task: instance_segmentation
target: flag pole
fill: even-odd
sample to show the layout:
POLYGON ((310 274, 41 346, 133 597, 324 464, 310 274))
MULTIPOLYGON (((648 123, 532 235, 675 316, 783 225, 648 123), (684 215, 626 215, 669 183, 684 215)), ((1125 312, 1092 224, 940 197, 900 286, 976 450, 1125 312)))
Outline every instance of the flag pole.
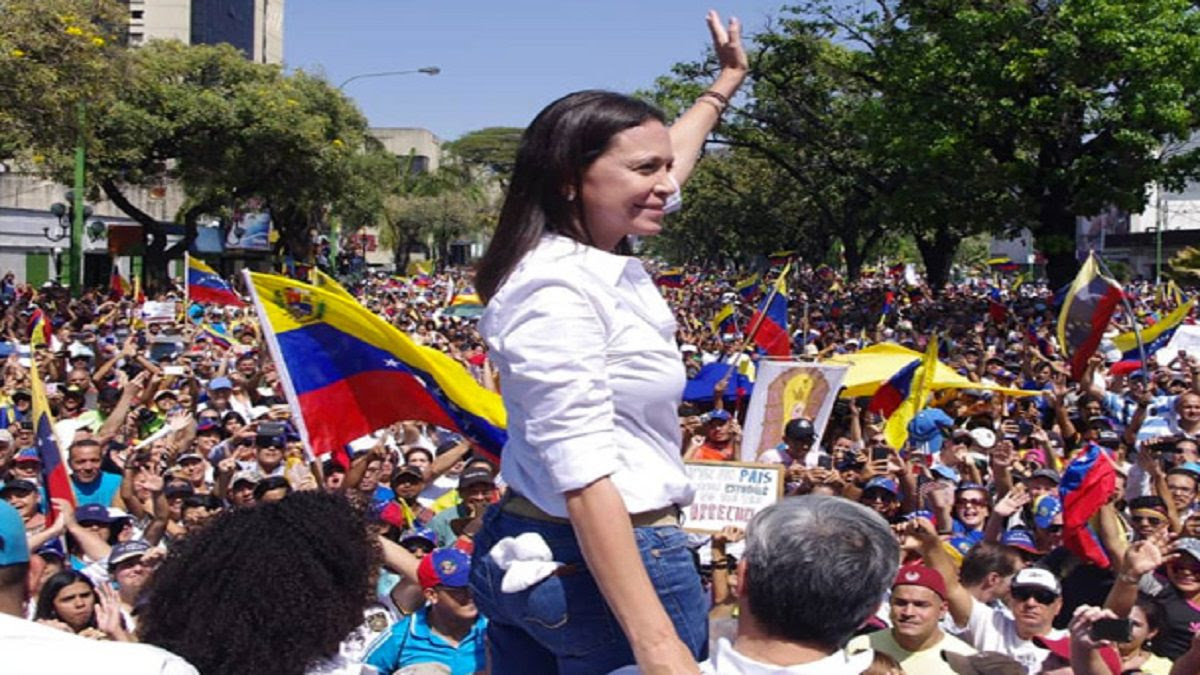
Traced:
MULTIPOLYGON (((1143 373, 1148 377, 1149 371, 1147 357, 1139 323, 1137 317, 1129 303, 1127 294, 1121 288, 1120 293, 1122 305, 1129 317, 1131 321, 1139 352, 1143 373)), ((1088 253, 1095 257, 1098 264, 1104 274, 1115 283, 1115 278, 1101 256, 1096 254, 1093 250, 1088 253)))
POLYGON ((184 301, 184 310, 185 316, 190 309, 190 291, 189 276, 191 267, 190 264, 190 253, 185 249, 184 259, 185 257, 185 266, 183 279, 184 283, 185 298, 184 301))

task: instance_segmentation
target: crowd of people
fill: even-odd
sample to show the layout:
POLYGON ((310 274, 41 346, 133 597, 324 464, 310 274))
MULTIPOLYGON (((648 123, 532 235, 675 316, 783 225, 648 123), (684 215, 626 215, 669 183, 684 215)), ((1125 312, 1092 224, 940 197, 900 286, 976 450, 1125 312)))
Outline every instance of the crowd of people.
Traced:
MULTIPOLYGON (((1200 671, 1200 369, 1198 355, 1160 350, 1129 371, 1117 346, 1105 342, 1075 374, 1055 336, 1059 300, 1041 281, 967 269, 941 290, 885 267, 847 279, 825 265, 760 266, 758 291, 745 269, 685 268, 661 288, 632 253, 631 238, 656 234, 748 68, 736 20, 725 26, 714 12, 707 17, 720 74, 673 125, 644 101, 602 91, 575 92, 548 105, 525 131, 493 242, 475 268, 402 278, 376 273, 347 290, 418 344, 442 351, 503 400, 508 422, 500 467, 466 437, 416 418, 403 420, 314 458, 253 310, 187 302, 184 280, 154 295, 154 310, 125 294, 4 284, 0 331, 7 337, 0 411, 0 667, 4 672, 241 673, 1039 673, 1191 675, 1200 671), (747 459, 740 437, 750 401, 729 376, 753 379, 758 362, 754 315, 786 269, 786 319, 770 318, 793 358, 816 361, 890 342, 921 352, 935 338, 939 359, 963 379, 922 402, 895 447, 876 404, 840 393, 827 422, 799 415, 787 420, 777 446, 747 459), (749 519, 709 534, 683 531, 680 513, 696 496, 683 462, 745 460, 779 468, 786 495, 749 519), (714 363, 727 363, 726 376, 680 401, 686 382, 714 363), (474 291, 487 307, 480 319, 449 311, 455 296, 474 291), (1081 523, 1077 499, 1085 488, 1098 507, 1081 523), (1072 469, 1082 458, 1099 468, 1086 486, 1072 469)), ((1138 281, 1125 287, 1133 308, 1102 327, 1109 336, 1167 317, 1185 298, 1138 281)))
MULTIPOLYGON (((944 391, 913 421, 909 447, 890 448, 866 399, 843 399, 821 435, 802 417, 788 424, 778 447, 756 459, 784 467, 788 495, 818 495, 863 505, 890 526, 900 568, 863 619, 832 640, 805 633, 795 615, 784 618, 801 643, 827 645, 826 655, 870 648, 895 660, 894 672, 952 672, 954 655, 1003 654, 1029 673, 1072 662, 1071 649, 1087 651, 1127 672, 1193 672, 1197 660, 1200 588, 1200 361, 1185 354, 1154 354, 1147 369, 1116 377, 1106 371, 1115 355, 1097 352, 1082 382, 1071 382, 1053 338, 1053 300, 1044 285, 1032 281, 1011 292, 1007 318, 988 317, 989 285, 973 274, 936 296, 919 286, 881 323, 878 303, 896 280, 881 270, 853 283, 830 279, 823 268, 800 268, 790 300, 793 350, 816 359, 891 340, 920 350, 935 331, 943 336, 943 361, 972 381, 1039 391, 1023 399, 971 388, 944 391), (1062 546, 1061 471, 1072 456, 1090 442, 1106 448, 1118 470, 1118 487, 1094 524, 1113 565, 1102 570, 1062 546), (1085 628, 1109 617, 1130 619, 1127 638, 1099 648, 1085 628)), ((226 626, 259 634, 287 605, 265 581, 269 565, 287 566, 312 542, 300 537, 237 578, 237 549, 192 548, 188 542, 230 515, 311 491, 345 496, 373 549, 370 603, 349 602, 338 639, 293 634, 302 663, 366 663, 384 672, 438 662, 454 673, 485 670, 484 625, 468 584, 471 555, 488 506, 499 501, 507 488, 496 468, 459 436, 418 421, 404 421, 358 442, 347 467, 332 460, 309 464, 253 313, 235 307, 184 307, 179 292, 159 296, 180 301, 177 320, 145 324, 133 302, 90 293, 73 300, 54 286, 20 289, 4 314, 10 335, 0 433, 0 496, 16 511, 29 554, 25 619, 95 640, 162 643, 204 671, 246 670, 253 658, 279 659, 274 649, 230 665, 212 661, 221 651, 215 645, 163 639, 145 621, 180 622, 177 610, 156 609, 152 582, 181 551, 192 555, 180 579, 207 583, 201 569, 231 581, 224 593, 253 597, 258 612, 226 626), (76 507, 51 499, 44 483, 30 392, 33 361, 46 386, 57 441, 70 472, 76 507), (31 349, 29 319, 37 309, 50 318, 52 337, 31 349)), ((470 283, 461 270, 409 279, 375 275, 351 289, 364 303, 425 345, 445 350, 489 387, 498 383, 474 320, 442 316, 448 289, 470 283)), ((739 333, 716 333, 709 320, 726 301, 752 312, 755 300, 731 299, 739 274, 697 271, 688 288, 666 291, 679 323, 681 356, 692 368, 734 357, 759 358, 739 333)), ((686 541, 709 591, 711 620, 738 620, 748 570, 733 554, 745 533, 729 528, 711 538, 693 535, 686 541)), ((686 453, 717 461, 742 458, 738 444, 747 401, 725 399, 684 402, 679 417, 686 453)), ((795 593, 824 608, 817 599, 847 586, 829 576, 793 584, 786 569, 771 571, 770 593, 795 593)), ((810 547, 787 559, 789 568, 861 569, 874 555, 842 560, 810 547)), ((1144 315, 1165 315, 1176 301, 1141 289, 1144 315)), ((604 635, 570 638, 574 649, 605 645, 604 635)), ((190 602, 178 589, 164 589, 185 613, 190 602)), ((500 614, 503 598, 487 597, 480 607, 500 614)), ((488 570, 509 581, 503 558, 488 570)), ((280 511, 280 530, 301 526, 280 511)))

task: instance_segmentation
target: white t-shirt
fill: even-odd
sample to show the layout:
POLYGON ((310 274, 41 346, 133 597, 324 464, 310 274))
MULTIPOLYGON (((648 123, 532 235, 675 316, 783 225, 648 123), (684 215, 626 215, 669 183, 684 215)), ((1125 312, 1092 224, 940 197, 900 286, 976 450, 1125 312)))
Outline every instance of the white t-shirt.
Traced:
POLYGON ((6 673, 119 673, 123 675, 198 675, 198 671, 183 659, 165 650, 149 645, 89 639, 9 615, 0 614, 0 668, 6 673))
MULTIPOLYGON (((1004 613, 973 599, 971 613, 961 637, 981 652, 990 651, 999 652, 1015 659, 1031 674, 1040 672, 1042 663, 1050 652, 1031 641, 1021 638, 1017 633, 1014 619, 1004 613)), ((1053 629, 1045 637, 1052 639, 1059 639, 1067 634, 1065 630, 1053 629)))

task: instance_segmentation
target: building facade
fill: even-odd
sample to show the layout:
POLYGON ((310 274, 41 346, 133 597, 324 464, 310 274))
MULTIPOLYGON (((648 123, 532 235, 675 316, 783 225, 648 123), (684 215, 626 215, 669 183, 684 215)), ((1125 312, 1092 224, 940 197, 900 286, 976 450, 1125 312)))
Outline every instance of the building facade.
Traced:
POLYGON ((190 44, 229 44, 239 49, 251 60, 261 63, 281 64, 283 59, 283 28, 284 0, 126 0, 129 7, 128 37, 130 45, 137 46, 154 39, 174 39, 190 44))

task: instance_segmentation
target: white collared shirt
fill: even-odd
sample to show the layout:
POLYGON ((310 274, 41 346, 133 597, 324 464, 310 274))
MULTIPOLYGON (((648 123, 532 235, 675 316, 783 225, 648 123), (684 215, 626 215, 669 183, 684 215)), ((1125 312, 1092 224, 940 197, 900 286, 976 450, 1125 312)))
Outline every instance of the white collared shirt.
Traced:
POLYGON ((502 479, 544 511, 557 517, 567 517, 564 494, 608 476, 619 490, 629 513, 640 513, 672 505, 690 505, 694 495, 681 461, 681 435, 677 411, 687 376, 674 338, 677 323, 639 259, 615 255, 558 235, 545 235, 514 269, 488 305, 479 326, 500 375, 500 385, 508 418, 508 442, 502 454, 502 479))
POLYGON ((844 648, 818 661, 788 666, 774 665, 756 661, 740 654, 726 638, 720 638, 717 643, 716 653, 707 661, 699 664, 702 675, 858 675, 866 670, 871 664, 874 658, 874 652, 869 648, 850 655, 844 648))

